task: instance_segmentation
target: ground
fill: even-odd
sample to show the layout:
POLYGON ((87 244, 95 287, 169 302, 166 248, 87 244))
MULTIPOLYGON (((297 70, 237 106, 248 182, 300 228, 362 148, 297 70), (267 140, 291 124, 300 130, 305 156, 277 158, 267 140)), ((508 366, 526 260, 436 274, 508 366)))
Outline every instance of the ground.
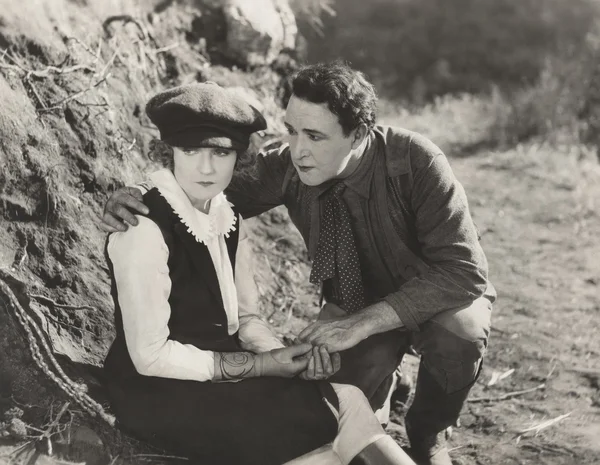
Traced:
MULTIPOLYGON (((482 242, 490 263, 490 277, 498 290, 499 297, 494 310, 493 328, 484 369, 450 441, 455 464, 600 464, 600 352, 597 333, 600 323, 600 264, 597 259, 600 255, 600 219, 596 204, 600 198, 600 167, 591 154, 530 144, 505 152, 483 152, 465 158, 451 157, 452 168, 467 190, 474 218, 482 234, 482 242), (494 374, 509 374, 489 387, 494 374), (545 427, 543 423, 562 416, 557 422, 545 427)), ((299 235, 291 230, 283 212, 276 211, 253 221, 258 259, 271 263, 260 272, 280 281, 281 290, 303 281, 307 268, 299 235), (287 229, 291 239, 284 236, 287 229)), ((315 313, 313 288, 293 288, 297 301, 292 311, 288 300, 268 315, 284 335, 293 336, 315 313)), ((389 430, 399 441, 404 442, 402 423, 403 406, 396 404, 389 430)), ((416 363, 415 357, 407 356, 409 374, 416 363)), ((264 283, 268 276, 258 277, 264 283)))
MULTIPOLYGON (((102 388, 86 369, 101 362, 112 336, 112 312, 101 235, 95 218, 109 194, 120 185, 137 181, 148 166, 144 153, 153 132, 139 105, 158 88, 201 78, 252 89, 265 104, 271 126, 281 130, 280 75, 270 68, 247 72, 214 63, 189 23, 200 24, 203 13, 177 2, 155 2, 158 6, 140 22, 154 38, 140 39, 133 24, 113 23, 111 32, 103 31, 102 20, 116 11, 138 12, 125 2, 56 0, 54 9, 44 11, 0 0, 0 46, 9 52, 0 56, 1 73, 0 156, 4 176, 0 177, 0 284, 7 283, 30 316, 48 333, 52 348, 83 366, 58 358, 71 377, 86 384, 90 395, 102 401, 102 388), (83 64, 87 67, 65 73, 50 72, 49 64, 63 70, 83 64)), ((393 112, 394 105, 384 105, 394 123, 424 132, 446 149, 458 179, 464 184, 490 265, 490 277, 499 292, 488 353, 481 376, 450 440, 455 465, 496 464, 600 464, 600 345, 596 336, 600 323, 600 229, 600 166, 595 154, 576 145, 532 141, 512 149, 492 150, 485 132, 496 115, 484 99, 469 97, 437 103, 434 115, 393 112)), ((163 453, 132 441, 89 416, 50 381, 31 360, 28 341, 13 314, 4 287, 0 290, 0 385, 0 432, 11 430, 11 437, 0 439, 0 462, 54 465, 65 462, 104 465, 169 462, 163 453)), ((262 312, 284 338, 293 338, 318 312, 315 286, 307 284, 309 267, 303 242, 281 208, 250 221, 257 259, 254 271, 262 297, 262 312)), ((404 445, 402 418, 405 406, 397 403, 388 431, 404 445)), ((407 355, 405 371, 410 376, 419 360, 407 355)))
MULTIPOLYGON (((600 247, 597 237, 600 232, 600 217, 596 205, 600 198, 600 168, 593 154, 566 148, 553 148, 533 143, 504 152, 484 151, 464 158, 452 157, 451 162, 455 173, 467 191, 473 216, 482 234, 482 243, 490 264, 490 278, 498 291, 498 300, 494 308, 493 327, 484 368, 450 440, 454 465, 515 464, 600 464, 600 347, 597 334, 600 323, 600 247), (488 386, 493 377, 508 376, 488 386)), ((388 430, 402 443, 406 442, 402 421, 405 405, 396 404, 388 430)), ((296 331, 305 324, 306 314, 291 317, 284 326, 285 331, 296 331)), ((406 372, 413 375, 418 361, 415 356, 406 356, 406 372)))

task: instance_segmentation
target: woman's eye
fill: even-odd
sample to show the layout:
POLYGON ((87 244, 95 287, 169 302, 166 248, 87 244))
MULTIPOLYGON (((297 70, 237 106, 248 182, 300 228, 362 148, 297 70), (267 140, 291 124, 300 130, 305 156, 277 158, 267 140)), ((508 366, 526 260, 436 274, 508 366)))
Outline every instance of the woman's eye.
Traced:
POLYGON ((291 127, 290 129, 288 126, 287 131, 289 135, 294 135, 295 133, 295 132, 291 127))

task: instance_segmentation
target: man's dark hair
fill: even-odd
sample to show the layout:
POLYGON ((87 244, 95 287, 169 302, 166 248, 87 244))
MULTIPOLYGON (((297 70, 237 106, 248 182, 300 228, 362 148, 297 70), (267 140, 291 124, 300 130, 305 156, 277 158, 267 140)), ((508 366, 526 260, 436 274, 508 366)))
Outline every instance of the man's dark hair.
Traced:
POLYGON ((303 67, 294 76, 292 82, 292 94, 301 99, 317 104, 326 103, 330 111, 337 116, 343 131, 346 136, 361 123, 366 124, 369 129, 374 126, 377 116, 377 96, 373 85, 368 81, 363 73, 354 69, 340 61, 328 63, 320 63, 303 67))

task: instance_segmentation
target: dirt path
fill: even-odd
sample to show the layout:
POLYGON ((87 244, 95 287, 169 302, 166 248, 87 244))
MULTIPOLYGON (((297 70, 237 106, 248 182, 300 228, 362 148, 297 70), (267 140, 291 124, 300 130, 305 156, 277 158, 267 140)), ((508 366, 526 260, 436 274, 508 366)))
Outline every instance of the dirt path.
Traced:
POLYGON ((532 148, 451 160, 455 173, 467 190, 475 220, 482 232, 484 247, 490 263, 490 275, 500 295, 495 309, 494 328, 484 371, 470 398, 490 397, 495 398, 511 392, 546 386, 507 400, 487 402, 469 402, 451 439, 456 464, 600 464, 600 253, 600 216, 597 205, 600 200, 600 168, 595 160, 577 161, 578 155, 532 148), (570 415, 541 431, 521 435, 521 431, 564 415, 570 415), (504 373, 512 369, 512 374, 491 386, 486 387, 494 372, 504 373))
MULTIPOLYGON (((561 153, 545 149, 521 149, 503 153, 490 153, 451 161, 456 174, 466 188, 475 220, 482 233, 484 247, 490 263, 490 275, 499 293, 488 357, 481 377, 451 439, 455 465, 520 464, 600 464, 600 313, 600 215, 596 209, 600 198, 600 167, 596 160, 580 160, 576 153, 561 153), (532 392, 501 400, 473 402, 479 398, 498 398, 524 389, 532 392), (562 417, 560 421, 536 433, 522 431, 562 417), (487 386, 495 373, 509 375, 492 386, 487 386)), ((298 300, 305 303, 292 312, 283 311, 273 315, 272 321, 286 334, 297 333, 316 312, 313 288, 296 286, 298 300)), ((255 220, 255 228, 262 229, 262 234, 280 234, 286 219, 280 212, 267 221, 255 220)), ((267 267, 288 276, 294 270, 294 282, 302 283, 308 267, 298 252, 299 261, 285 273, 273 262, 267 267)), ((402 425, 402 406, 396 406, 389 429, 401 442, 405 440, 402 425)), ((280 247, 288 251, 302 248, 300 237, 296 234, 280 247)), ((408 366, 414 368, 417 362, 416 357, 407 357, 408 366)), ((47 456, 44 463, 56 465, 47 456)), ((0 448, 1 457, 7 450, 0 448)))

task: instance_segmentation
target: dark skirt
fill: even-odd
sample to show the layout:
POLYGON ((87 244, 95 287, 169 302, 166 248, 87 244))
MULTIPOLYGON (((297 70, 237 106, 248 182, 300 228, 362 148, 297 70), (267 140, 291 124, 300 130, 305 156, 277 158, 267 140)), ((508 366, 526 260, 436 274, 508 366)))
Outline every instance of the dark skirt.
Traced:
POLYGON ((282 378, 257 378, 234 382, 219 383, 187 381, 139 376, 110 380, 108 387, 111 403, 121 428, 141 439, 180 455, 186 455, 199 465, 280 465, 332 441, 337 433, 337 422, 324 399, 333 390, 329 384, 282 378))

